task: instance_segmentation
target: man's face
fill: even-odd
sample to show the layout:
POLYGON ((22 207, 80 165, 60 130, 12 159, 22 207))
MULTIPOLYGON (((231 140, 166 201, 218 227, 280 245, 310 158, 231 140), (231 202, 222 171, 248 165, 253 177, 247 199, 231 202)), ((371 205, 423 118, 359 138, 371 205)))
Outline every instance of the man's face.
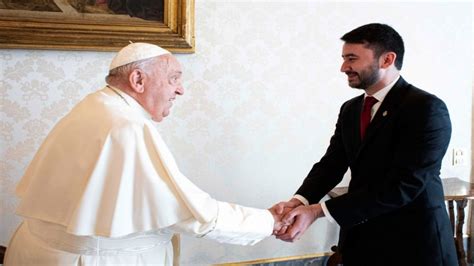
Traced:
POLYGON ((365 47, 365 44, 353 44, 347 43, 343 45, 342 57, 344 61, 341 66, 341 72, 344 72, 348 77, 348 82, 349 86, 353 88, 357 88, 366 90, 380 80, 380 75, 379 71, 380 69, 378 59, 374 58, 374 54, 373 50, 365 47))
POLYGON ((181 82, 182 71, 179 63, 176 58, 171 55, 165 55, 154 63, 153 68, 147 76, 147 82, 145 83, 144 98, 145 103, 144 104, 145 109, 150 113, 154 121, 159 122, 163 120, 163 118, 169 115, 172 104, 176 97, 176 95, 184 95, 184 89, 181 82))

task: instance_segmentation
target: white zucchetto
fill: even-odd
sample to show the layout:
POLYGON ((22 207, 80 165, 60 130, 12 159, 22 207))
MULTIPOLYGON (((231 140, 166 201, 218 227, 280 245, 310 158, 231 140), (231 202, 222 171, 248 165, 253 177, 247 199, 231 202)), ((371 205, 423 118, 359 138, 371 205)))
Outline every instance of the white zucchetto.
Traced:
POLYGON ((125 65, 134 62, 158 56, 168 54, 172 54, 167 50, 162 48, 156 45, 147 43, 140 43, 132 43, 128 45, 121 49, 113 59, 110 65, 109 70, 111 70, 117 67, 125 65))

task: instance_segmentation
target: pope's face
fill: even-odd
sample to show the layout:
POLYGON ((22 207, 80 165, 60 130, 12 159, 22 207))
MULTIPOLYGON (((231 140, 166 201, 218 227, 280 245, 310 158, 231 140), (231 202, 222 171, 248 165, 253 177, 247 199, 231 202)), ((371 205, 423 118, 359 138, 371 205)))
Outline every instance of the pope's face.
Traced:
POLYGON ((182 71, 179 63, 176 58, 171 55, 166 55, 154 64, 152 71, 147 75, 147 81, 145 84, 144 96, 145 100, 144 108, 151 114, 153 121, 159 122, 163 120, 163 118, 169 115, 172 104, 177 95, 184 95, 184 89, 181 82, 182 71))
POLYGON ((350 87, 362 89, 366 90, 376 83, 380 80, 379 66, 378 59, 374 57, 374 53, 372 49, 367 48, 365 44, 355 44, 347 43, 343 45, 342 57, 344 61, 341 66, 341 72, 343 72, 347 75, 348 79, 348 83, 350 87))

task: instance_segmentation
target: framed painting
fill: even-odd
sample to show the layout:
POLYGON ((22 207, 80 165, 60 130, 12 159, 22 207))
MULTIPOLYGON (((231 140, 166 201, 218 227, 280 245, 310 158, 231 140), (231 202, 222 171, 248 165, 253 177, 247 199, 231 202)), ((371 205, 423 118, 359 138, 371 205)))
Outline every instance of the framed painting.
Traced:
POLYGON ((67 50, 116 51, 131 42, 143 42, 154 43, 175 53, 194 53, 194 0, 28 0, 0 0, 0 48, 48 49, 67 50))

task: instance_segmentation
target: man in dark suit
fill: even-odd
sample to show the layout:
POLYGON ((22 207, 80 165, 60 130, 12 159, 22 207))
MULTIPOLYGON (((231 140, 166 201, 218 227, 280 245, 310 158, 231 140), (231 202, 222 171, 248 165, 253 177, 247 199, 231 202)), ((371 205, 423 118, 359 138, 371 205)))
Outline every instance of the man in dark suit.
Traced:
POLYGON ((298 239, 317 218, 325 216, 331 221, 335 221, 341 228, 338 246, 341 252, 344 265, 387 265, 446 266, 457 265, 453 236, 445 206, 440 171, 442 159, 446 152, 451 134, 451 125, 448 110, 442 100, 407 83, 399 74, 403 62, 404 48, 403 40, 392 27, 382 24, 368 24, 350 31, 341 38, 345 42, 343 46, 341 71, 347 75, 350 87, 363 89, 365 93, 346 102, 341 107, 335 131, 325 155, 313 167, 293 198, 287 202, 282 202, 274 206, 281 212, 287 212, 285 220, 295 222, 277 233, 278 238, 287 241, 298 239), (318 204, 322 198, 341 181, 348 168, 352 171, 348 194, 318 204))

